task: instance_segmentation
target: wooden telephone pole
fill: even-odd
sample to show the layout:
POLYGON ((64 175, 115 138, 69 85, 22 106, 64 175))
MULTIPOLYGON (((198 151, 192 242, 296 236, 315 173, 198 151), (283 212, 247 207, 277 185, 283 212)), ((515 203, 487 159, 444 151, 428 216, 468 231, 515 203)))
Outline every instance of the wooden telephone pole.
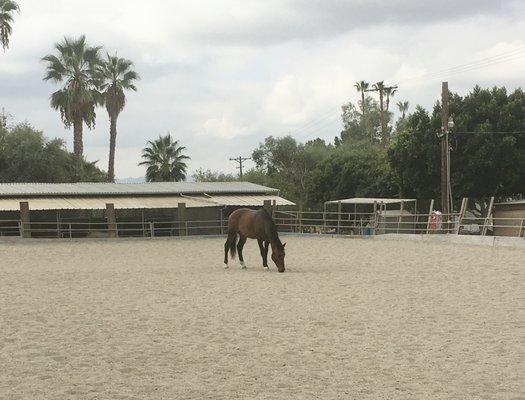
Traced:
POLYGON ((450 203, 449 182, 450 182, 449 169, 449 156, 450 152, 449 143, 449 97, 448 82, 442 82, 442 113, 441 142, 441 200, 444 219, 449 220, 450 203))
POLYGON ((243 177, 243 165, 245 161, 250 160, 252 159, 250 158, 245 158, 241 156, 240 156, 236 158, 230 158, 230 161, 234 161, 238 163, 240 165, 237 167, 239 170, 239 176, 242 181, 243 177))

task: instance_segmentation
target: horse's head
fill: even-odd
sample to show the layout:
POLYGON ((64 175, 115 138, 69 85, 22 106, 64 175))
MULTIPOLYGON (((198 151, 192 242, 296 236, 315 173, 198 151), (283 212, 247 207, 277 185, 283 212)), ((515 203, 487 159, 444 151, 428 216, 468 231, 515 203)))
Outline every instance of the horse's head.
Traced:
POLYGON ((273 261, 276 265, 278 269, 279 272, 282 273, 285 271, 285 261, 284 263, 285 255, 285 249, 286 243, 284 244, 278 244, 274 246, 272 246, 272 256, 271 256, 273 261))

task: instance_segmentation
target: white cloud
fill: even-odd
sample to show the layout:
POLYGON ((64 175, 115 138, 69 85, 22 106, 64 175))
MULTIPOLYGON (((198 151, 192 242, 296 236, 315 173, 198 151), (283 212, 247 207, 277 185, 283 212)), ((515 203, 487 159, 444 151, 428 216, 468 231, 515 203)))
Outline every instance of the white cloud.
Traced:
MULTIPOLYGON (((71 145, 71 133, 63 128, 58 114, 49 107, 49 95, 56 87, 41 80, 44 67, 40 60, 65 35, 86 34, 92 44, 105 44, 108 50, 133 60, 142 77, 138 93, 129 93, 128 104, 119 121, 117 176, 124 177, 141 175, 140 150, 146 142, 170 131, 186 146, 191 157, 190 169, 209 168, 235 172, 235 166, 228 161, 229 157, 249 154, 265 136, 292 133, 301 141, 319 136, 330 140, 339 133, 340 104, 358 98, 353 85, 356 80, 379 81, 401 84, 396 98, 430 107, 439 96, 441 80, 450 80, 450 89, 464 92, 477 83, 484 86, 503 85, 512 88, 521 84, 525 58, 519 56, 460 74, 435 74, 446 69, 523 47, 525 6, 521 1, 466 0, 462 1, 423 2, 419 0, 394 0, 387 2, 356 0, 216 0, 173 1, 105 0, 52 0, 23 0, 21 15, 16 18, 11 48, 0 56, 0 105, 20 120, 28 120, 48 135, 62 137, 71 145)), ((108 122, 105 110, 100 108, 95 131, 85 133, 85 149, 87 157, 105 167, 107 160, 108 122)))

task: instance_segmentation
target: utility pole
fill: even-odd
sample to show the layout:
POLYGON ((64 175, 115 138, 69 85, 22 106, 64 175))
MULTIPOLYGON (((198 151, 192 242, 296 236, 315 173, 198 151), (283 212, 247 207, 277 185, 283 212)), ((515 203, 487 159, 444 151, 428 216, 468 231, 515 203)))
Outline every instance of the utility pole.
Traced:
POLYGON ((252 159, 250 158, 245 158, 241 156, 237 157, 239 158, 230 158, 230 161, 234 161, 238 163, 240 165, 237 167, 239 170, 239 176, 242 181, 243 177, 243 165, 245 161, 250 160, 252 159))
POLYGON ((370 89, 366 90, 366 92, 378 92, 380 100, 380 107, 381 129, 381 141, 384 148, 388 144, 388 140, 386 132, 387 128, 387 124, 385 119, 384 98, 385 93, 390 90, 398 89, 398 85, 394 86, 387 87, 382 84, 382 82, 378 82, 375 86, 377 87, 370 89))
POLYGON ((442 113, 441 142, 441 201, 444 218, 449 219, 449 203, 450 199, 449 190, 449 184, 450 180, 449 171, 449 116, 449 97, 448 82, 442 82, 442 113))

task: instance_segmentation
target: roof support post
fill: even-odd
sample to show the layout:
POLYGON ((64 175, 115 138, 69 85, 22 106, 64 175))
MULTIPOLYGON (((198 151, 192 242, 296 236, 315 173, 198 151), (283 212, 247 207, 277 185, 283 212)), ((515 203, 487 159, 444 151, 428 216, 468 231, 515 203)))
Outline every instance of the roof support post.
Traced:
POLYGON ((106 215, 108 231, 108 237, 111 238, 116 238, 118 233, 117 232, 116 214, 114 204, 110 203, 106 203, 106 215))
POLYGON ((272 208, 271 204, 271 200, 264 200, 263 204, 263 208, 271 215, 271 208, 272 208))
POLYGON ((177 214, 178 212, 178 228, 179 236, 188 236, 188 231, 186 207, 186 203, 178 203, 177 214))
POLYGON ((30 212, 29 203, 27 202, 20 202, 20 219, 21 223, 20 228, 20 236, 23 238, 31 238, 30 219, 30 212))

